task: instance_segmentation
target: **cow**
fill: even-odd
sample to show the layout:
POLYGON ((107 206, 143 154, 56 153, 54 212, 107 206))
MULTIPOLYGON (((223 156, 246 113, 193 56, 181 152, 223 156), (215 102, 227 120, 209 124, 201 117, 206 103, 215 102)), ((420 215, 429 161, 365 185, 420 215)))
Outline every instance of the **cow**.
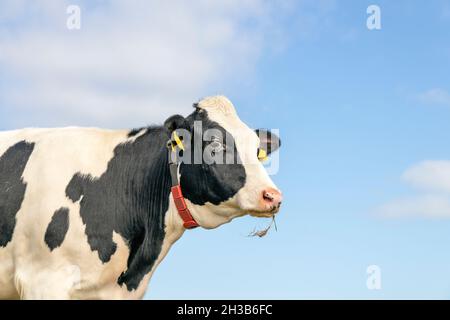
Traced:
POLYGON ((74 127, 47 129, 34 128, 0 132, 0 299, 141 299, 145 294, 150 278, 171 247, 187 230, 197 227, 212 229, 247 214, 257 217, 273 217, 280 209, 282 194, 272 181, 260 160, 279 148, 281 144, 278 136, 268 130, 252 130, 240 120, 232 103, 225 96, 211 96, 194 103, 194 111, 187 118, 180 115, 171 116, 162 125, 130 130, 110 130, 74 127), (200 162, 194 151, 196 147, 201 154, 200 162))

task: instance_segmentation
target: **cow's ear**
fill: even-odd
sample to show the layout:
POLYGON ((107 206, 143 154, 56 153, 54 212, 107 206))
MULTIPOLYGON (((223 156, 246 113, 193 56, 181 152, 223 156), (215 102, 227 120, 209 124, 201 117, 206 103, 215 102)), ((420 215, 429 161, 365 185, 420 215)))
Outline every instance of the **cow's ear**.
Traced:
POLYGON ((186 120, 183 116, 179 115, 174 115, 167 119, 164 123, 164 127, 168 129, 170 133, 178 129, 187 129, 189 128, 188 124, 186 120))
POLYGON ((281 144, 281 141, 279 137, 270 131, 269 130, 261 129, 256 129, 255 131, 258 136, 260 139, 260 149, 264 149, 267 154, 268 155, 280 148, 281 144))

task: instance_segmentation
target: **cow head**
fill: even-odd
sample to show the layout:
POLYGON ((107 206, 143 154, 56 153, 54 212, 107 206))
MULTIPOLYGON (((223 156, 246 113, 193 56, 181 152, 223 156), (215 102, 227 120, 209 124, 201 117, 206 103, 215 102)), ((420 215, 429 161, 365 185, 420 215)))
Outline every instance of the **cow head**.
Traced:
POLYGON ((225 96, 214 96, 202 100, 194 105, 195 111, 186 118, 178 115, 166 120, 165 125, 172 134, 175 130, 183 141, 185 151, 180 151, 179 179, 184 196, 194 218, 202 227, 213 228, 230 221, 235 217, 247 214, 258 217, 270 217, 277 213, 280 207, 282 199, 281 193, 270 178, 261 162, 263 158, 279 148, 281 140, 274 134, 265 130, 252 130, 240 120, 231 102, 225 96))

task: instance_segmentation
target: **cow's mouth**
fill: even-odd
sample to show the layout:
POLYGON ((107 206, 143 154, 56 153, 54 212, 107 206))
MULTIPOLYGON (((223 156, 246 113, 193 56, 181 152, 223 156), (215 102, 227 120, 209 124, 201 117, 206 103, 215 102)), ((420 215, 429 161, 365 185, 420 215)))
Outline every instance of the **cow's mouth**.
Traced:
POLYGON ((267 213, 255 212, 249 212, 249 213, 252 217, 263 218, 270 218, 274 217, 275 213, 265 212, 267 213))
POLYGON ((249 214, 254 217, 263 218, 272 218, 279 212, 280 206, 273 206, 269 211, 265 210, 264 211, 260 210, 252 210, 248 211, 249 214))

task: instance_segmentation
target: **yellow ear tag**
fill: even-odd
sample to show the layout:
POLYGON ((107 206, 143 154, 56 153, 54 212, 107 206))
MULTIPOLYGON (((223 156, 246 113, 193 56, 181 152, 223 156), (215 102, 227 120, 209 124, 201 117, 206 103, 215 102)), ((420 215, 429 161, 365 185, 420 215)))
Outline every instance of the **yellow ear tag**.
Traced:
POLYGON ((175 132, 173 132, 173 137, 177 145, 180 149, 184 151, 184 146, 177 133, 175 132))
POLYGON ((258 152, 258 159, 261 161, 266 161, 268 159, 267 152, 263 149, 260 148, 258 152))

